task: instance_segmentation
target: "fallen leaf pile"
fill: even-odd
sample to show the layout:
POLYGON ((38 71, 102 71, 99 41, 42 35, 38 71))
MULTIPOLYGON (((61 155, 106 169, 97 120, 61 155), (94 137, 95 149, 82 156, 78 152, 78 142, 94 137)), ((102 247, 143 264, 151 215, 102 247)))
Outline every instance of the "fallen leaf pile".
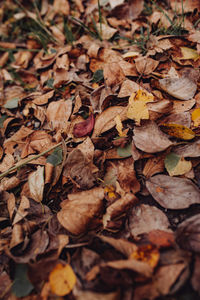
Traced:
POLYGON ((44 300, 63 299, 91 300, 199 299, 200 295, 200 117, 200 2, 192 0, 149 1, 145 0, 46 0, 32 1, 10 0, 0 2, 0 197, 0 299, 8 300, 23 299, 40 299, 44 300))

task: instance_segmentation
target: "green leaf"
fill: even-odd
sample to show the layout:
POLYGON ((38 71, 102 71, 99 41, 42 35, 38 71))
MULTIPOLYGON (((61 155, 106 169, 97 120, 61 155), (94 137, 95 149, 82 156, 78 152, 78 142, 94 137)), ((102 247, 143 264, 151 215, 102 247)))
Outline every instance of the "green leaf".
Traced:
POLYGON ((104 70, 100 69, 96 71, 95 72, 93 75, 92 82, 94 83, 101 82, 99 81, 103 80, 104 76, 103 78, 103 71, 104 70))
POLYGON ((63 157, 62 152, 62 148, 60 147, 56 148, 47 158, 47 163, 49 163, 53 165, 54 166, 55 166, 59 165, 62 161, 63 157))
POLYGON ((16 266, 15 273, 14 282, 12 286, 12 291, 15 295, 17 297, 24 297, 30 294, 34 287, 29 280, 27 274, 27 265, 25 264, 17 264, 16 266))
POLYGON ((14 98, 8 101, 4 104, 4 108, 11 109, 17 108, 18 106, 19 98, 17 97, 15 98, 14 98))
POLYGON ((180 159, 180 155, 179 157, 178 155, 174 153, 172 153, 168 154, 165 158, 164 162, 165 164, 165 168, 168 170, 166 171, 170 171, 174 169, 178 163, 180 159))
POLYGON ((128 157, 132 156, 132 143, 129 144, 125 147, 124 148, 118 147, 117 150, 117 154, 122 157, 128 157))
POLYGON ((2 115, 0 118, 0 128, 3 128, 3 125, 4 121, 9 117, 6 115, 2 115))
POLYGON ((50 88, 55 88, 53 86, 54 80, 55 79, 51 78, 47 80, 45 84, 46 84, 46 86, 50 88))

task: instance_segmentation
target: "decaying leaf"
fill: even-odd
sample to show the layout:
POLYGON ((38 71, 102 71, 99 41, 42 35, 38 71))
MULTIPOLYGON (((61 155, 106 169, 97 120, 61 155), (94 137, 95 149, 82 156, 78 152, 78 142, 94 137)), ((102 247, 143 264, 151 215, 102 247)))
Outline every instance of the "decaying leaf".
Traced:
POLYGON ((199 157, 200 155, 200 142, 198 139, 197 141, 189 144, 189 142, 187 145, 183 145, 177 146, 174 150, 175 153, 183 157, 199 157))
POLYGON ((181 209, 186 208, 195 203, 200 203, 200 193, 198 188, 190 179, 172 177, 164 175, 157 175, 150 178, 146 183, 147 188, 155 200, 162 206, 168 209, 181 209))
POLYGON ((168 138, 159 128, 156 124, 156 123, 152 121, 148 121, 146 124, 140 127, 135 126, 133 140, 137 148, 148 153, 153 153, 162 151, 169 147, 169 146, 173 144, 168 138))
POLYGON ((104 189, 99 187, 100 188, 93 188, 93 189, 72 194, 68 194, 68 199, 62 204, 62 208, 60 212, 58 212, 57 217, 62 226, 66 228, 70 232, 73 234, 78 235, 85 232, 91 225, 92 221, 94 221, 94 217, 98 215, 101 211, 103 204, 104 193, 104 189))

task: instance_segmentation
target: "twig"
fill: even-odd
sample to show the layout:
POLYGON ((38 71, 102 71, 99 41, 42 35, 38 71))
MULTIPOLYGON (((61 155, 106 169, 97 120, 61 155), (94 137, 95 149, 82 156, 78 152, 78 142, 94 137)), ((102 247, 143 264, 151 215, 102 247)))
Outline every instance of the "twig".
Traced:
MULTIPOLYGON (((22 167, 29 163, 30 162, 42 156, 50 151, 51 151, 55 149, 61 145, 62 145, 62 142, 59 143, 42 152, 38 154, 33 156, 34 157, 29 158, 21 163, 20 162, 20 161, 12 167, 10 168, 6 171, 1 174, 0 175, 0 180, 4 178, 7 175, 13 171, 17 170, 17 169, 22 167)), ((71 139, 72 138, 69 138, 65 140, 66 145, 71 139)))

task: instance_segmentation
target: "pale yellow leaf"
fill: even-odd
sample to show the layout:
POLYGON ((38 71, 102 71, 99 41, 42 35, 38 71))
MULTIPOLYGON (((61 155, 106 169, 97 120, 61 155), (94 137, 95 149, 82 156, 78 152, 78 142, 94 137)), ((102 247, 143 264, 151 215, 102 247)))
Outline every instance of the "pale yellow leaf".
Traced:
POLYGON ((138 91, 136 94, 134 93, 130 96, 129 101, 127 113, 127 117, 130 119, 136 120, 135 121, 137 125, 141 125, 140 124, 141 119, 149 119, 149 113, 146 103, 154 101, 154 97, 152 94, 148 93, 143 90, 138 90, 138 91))
POLYGON ((190 59, 197 60, 199 57, 199 55, 196 50, 191 48, 185 47, 181 47, 182 56, 181 59, 184 60, 190 59))
POLYGON ((42 166, 38 166, 37 170, 29 175, 28 179, 28 183, 31 196, 36 202, 41 202, 43 198, 44 184, 44 167, 42 166))
POLYGON ((191 161, 187 161, 183 158, 181 158, 173 170, 168 170, 169 175, 171 176, 175 176, 182 175, 190 171, 192 167, 192 165, 191 161))
POLYGON ((119 115, 118 114, 115 118, 116 126, 116 128, 120 137, 125 137, 126 136, 126 132, 124 131, 123 130, 123 124, 122 123, 119 115))

